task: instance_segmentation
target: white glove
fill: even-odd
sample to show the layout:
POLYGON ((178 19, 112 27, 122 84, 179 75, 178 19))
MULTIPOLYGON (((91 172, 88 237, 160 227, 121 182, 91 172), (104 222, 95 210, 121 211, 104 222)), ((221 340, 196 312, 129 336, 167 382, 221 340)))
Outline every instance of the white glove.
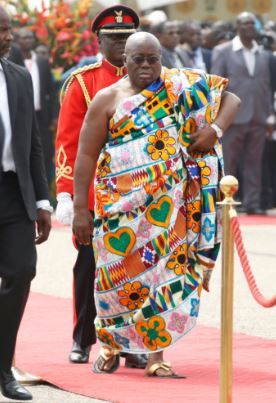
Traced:
POLYGON ((73 220, 73 202, 72 197, 69 193, 65 192, 62 192, 57 195, 57 201, 58 201, 56 209, 56 217, 59 222, 64 225, 71 225, 73 220))

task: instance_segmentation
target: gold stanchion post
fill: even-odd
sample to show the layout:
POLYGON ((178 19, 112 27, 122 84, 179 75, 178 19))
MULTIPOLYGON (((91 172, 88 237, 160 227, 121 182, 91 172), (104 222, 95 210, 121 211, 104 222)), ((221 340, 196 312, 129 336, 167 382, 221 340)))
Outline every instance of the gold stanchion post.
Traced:
POLYGON ((44 382, 43 381, 42 378, 36 376, 29 373, 23 371, 16 367, 15 361, 15 357, 13 358, 12 367, 12 371, 13 375, 17 381, 21 384, 25 386, 26 385, 30 386, 39 384, 44 382))
POLYGON ((228 175, 228 176, 223 177, 220 183, 220 188, 225 197, 223 201, 217 204, 222 205, 223 225, 222 256, 222 277, 221 300, 221 334, 220 341, 221 345, 220 350, 220 403, 232 403, 232 345, 233 323, 233 267, 234 249, 233 236, 230 224, 230 214, 236 214, 233 205, 241 204, 233 201, 233 196, 238 189, 238 180, 233 176, 228 175))

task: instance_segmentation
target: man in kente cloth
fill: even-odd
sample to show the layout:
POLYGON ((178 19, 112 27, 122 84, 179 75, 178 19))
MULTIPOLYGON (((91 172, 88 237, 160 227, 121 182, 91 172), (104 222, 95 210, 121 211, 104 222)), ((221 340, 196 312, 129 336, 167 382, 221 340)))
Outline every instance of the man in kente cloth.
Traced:
POLYGON ((160 43, 150 33, 140 32, 132 35, 127 40, 124 57, 128 75, 115 84, 98 92, 88 109, 81 132, 79 147, 75 168, 74 213, 73 230, 80 244, 90 244, 93 230, 97 265, 95 287, 95 296, 97 313, 96 324, 97 336, 102 345, 101 352, 93 367, 96 373, 112 373, 119 367, 119 352, 138 353, 150 353, 145 375, 163 377, 180 377, 163 358, 163 350, 177 342, 196 325, 202 288, 209 289, 209 278, 219 250, 220 234, 219 226, 220 216, 216 203, 220 198, 218 183, 223 174, 223 164, 220 137, 233 120, 240 104, 239 98, 225 91, 227 79, 207 74, 201 70, 161 68, 160 43), (88 208, 88 191, 91 178, 95 172, 95 219, 93 224, 88 208))

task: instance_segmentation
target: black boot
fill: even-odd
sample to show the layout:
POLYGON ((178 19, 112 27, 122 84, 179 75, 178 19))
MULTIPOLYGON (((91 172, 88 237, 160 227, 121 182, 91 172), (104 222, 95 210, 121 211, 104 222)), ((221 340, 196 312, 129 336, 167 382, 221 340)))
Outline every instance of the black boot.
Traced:
POLYGON ((69 354, 69 361, 72 363, 87 363, 89 360, 89 353, 90 355, 91 346, 83 347, 76 342, 74 340, 71 352, 69 354))
POLYGON ((147 364, 148 358, 146 354, 135 354, 125 353, 121 353, 121 357, 125 357, 125 366, 128 368, 132 368, 145 369, 147 364))
POLYGON ((0 370, 0 386, 2 394, 7 398, 21 401, 32 400, 32 396, 30 392, 23 387, 17 382, 12 373, 11 370, 9 371, 0 370))

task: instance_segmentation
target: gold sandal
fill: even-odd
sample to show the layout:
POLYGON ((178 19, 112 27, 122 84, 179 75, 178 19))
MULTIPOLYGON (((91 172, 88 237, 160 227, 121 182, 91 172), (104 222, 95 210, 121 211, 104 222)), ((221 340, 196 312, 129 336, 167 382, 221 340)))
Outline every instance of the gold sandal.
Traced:
POLYGON ((100 353, 99 357, 97 359, 94 363, 92 367, 92 371, 95 373, 107 373, 109 374, 114 372, 119 368, 120 364, 120 357, 118 352, 113 350, 102 347, 100 353), (104 369, 105 365, 111 360, 115 358, 113 365, 108 369, 104 369))
POLYGON ((150 367, 146 369, 145 375, 151 377, 170 378, 183 379, 187 377, 185 376, 179 375, 173 372, 171 368, 171 364, 168 362, 163 361, 160 361, 153 363, 150 367), (163 370, 168 372, 168 375, 158 375, 157 372, 159 369, 163 369, 163 370))

